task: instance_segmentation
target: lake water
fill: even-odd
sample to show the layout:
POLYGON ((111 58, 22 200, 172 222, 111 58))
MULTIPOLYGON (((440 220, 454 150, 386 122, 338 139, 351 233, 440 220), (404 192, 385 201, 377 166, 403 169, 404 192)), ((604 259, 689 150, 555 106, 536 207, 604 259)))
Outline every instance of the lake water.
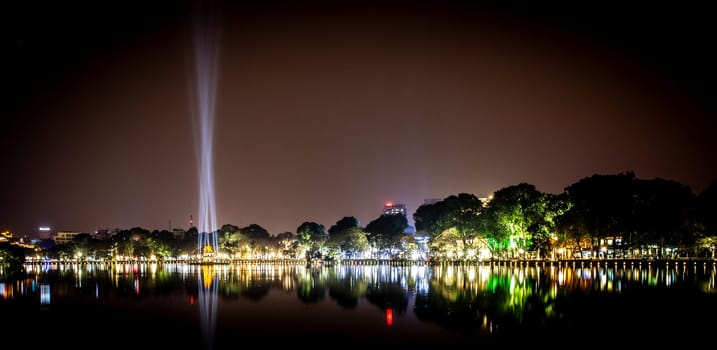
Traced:
POLYGON ((646 346, 714 344, 717 327, 717 292, 712 264, 628 264, 544 265, 424 266, 361 265, 320 267, 275 264, 203 265, 141 264, 78 264, 28 265, 24 277, 10 278, 0 269, 0 315, 5 343, 42 347, 96 349, 104 348, 209 349, 311 345, 319 347, 390 347, 522 345, 560 348, 646 346))

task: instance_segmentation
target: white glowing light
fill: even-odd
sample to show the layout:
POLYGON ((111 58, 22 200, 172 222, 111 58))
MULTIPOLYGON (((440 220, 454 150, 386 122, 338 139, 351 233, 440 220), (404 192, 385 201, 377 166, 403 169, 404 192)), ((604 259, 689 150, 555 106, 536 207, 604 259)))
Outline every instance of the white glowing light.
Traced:
POLYGON ((216 91, 218 75, 219 42, 218 27, 215 16, 208 15, 204 10, 214 10, 201 8, 195 22, 194 38, 196 98, 196 108, 194 116, 196 154, 198 159, 199 191, 198 242, 198 253, 211 249, 211 253, 215 255, 218 250, 217 241, 217 226, 214 191, 213 160, 213 135, 216 104, 216 91))

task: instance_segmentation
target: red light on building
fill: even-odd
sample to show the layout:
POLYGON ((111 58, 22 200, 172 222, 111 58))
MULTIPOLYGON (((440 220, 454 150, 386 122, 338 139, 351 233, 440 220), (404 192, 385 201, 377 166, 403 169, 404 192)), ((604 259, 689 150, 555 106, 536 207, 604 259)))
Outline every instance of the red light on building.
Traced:
POLYGON ((389 309, 386 309, 385 318, 386 316, 386 324, 388 327, 392 326, 393 322, 393 311, 391 308, 387 308, 389 309))
POLYGON ((393 203, 391 202, 386 202, 385 205, 385 207, 392 207, 393 205, 393 203))

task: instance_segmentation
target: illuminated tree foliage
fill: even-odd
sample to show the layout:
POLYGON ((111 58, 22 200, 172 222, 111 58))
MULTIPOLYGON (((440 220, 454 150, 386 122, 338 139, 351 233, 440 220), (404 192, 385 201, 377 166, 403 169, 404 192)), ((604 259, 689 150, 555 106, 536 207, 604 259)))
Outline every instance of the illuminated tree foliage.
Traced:
POLYGON ((369 281, 363 276, 359 274, 356 274, 354 269, 346 269, 344 274, 340 275, 336 274, 334 269, 329 275, 327 281, 329 289, 328 294, 330 298, 336 301, 336 303, 346 309, 355 309, 359 305, 361 300, 367 293, 369 281))
POLYGON ((630 232, 634 224, 633 218, 634 200, 634 187, 635 175, 631 172, 612 175, 595 175, 582 179, 566 188, 565 193, 573 206, 565 213, 566 217, 561 219, 561 224, 565 230, 566 225, 578 230, 575 234, 579 236, 586 235, 590 238, 593 255, 597 255, 600 241, 610 237, 619 236, 626 232, 630 232))
POLYGON ((419 207, 414 215, 417 230, 429 233, 434 251, 443 254, 454 251, 459 251, 463 256, 467 256, 466 251, 477 248, 480 229, 479 215, 483 206, 482 201, 473 194, 462 193, 447 197, 443 200, 432 204, 426 204, 419 207), (441 247, 445 244, 456 245, 456 247, 441 247))
POLYGON ((697 208, 696 213, 698 221, 701 226, 703 234, 700 238, 702 245, 709 248, 709 251, 706 251, 704 255, 714 258, 717 247, 717 180, 715 180, 702 192, 698 195, 697 208))
POLYGON ((401 214, 384 214, 369 223, 364 230, 368 235, 369 242, 375 246, 379 251, 381 255, 397 255, 401 247, 401 239, 408 225, 406 217, 401 214))
POLYGON ((485 208, 481 218, 482 227, 493 240, 494 248, 501 249, 507 248, 513 257, 521 250, 526 251, 538 250, 541 246, 537 243, 547 241, 543 238, 549 234, 552 218, 549 222, 545 214, 550 208, 548 196, 536 190, 533 185, 525 183, 503 188, 495 192, 492 199, 485 208))
MULTIPOLYGON (((593 176, 581 179, 557 194, 541 193, 532 184, 523 183, 503 188, 495 192, 487 204, 468 192, 452 195, 433 203, 421 205, 413 215, 418 235, 407 234, 408 222, 404 215, 382 215, 363 228, 354 216, 345 216, 330 227, 327 234, 323 225, 315 222, 302 222, 295 233, 285 232, 272 237, 267 230, 255 223, 241 228, 227 223, 217 231, 219 252, 223 257, 256 259, 299 258, 330 260, 338 258, 359 259, 367 256, 367 252, 378 253, 381 258, 410 259, 429 257, 433 259, 465 260, 482 259, 489 253, 498 258, 586 258, 610 258, 650 256, 687 257, 714 257, 717 244, 717 180, 697 196, 690 188, 675 181, 658 178, 646 180, 636 178, 633 172, 593 176), (428 252, 423 239, 428 236, 428 252)), ((71 244, 56 244, 50 239, 37 243, 35 256, 42 255, 47 258, 140 259, 154 257, 194 256, 197 252, 197 227, 191 227, 179 237, 167 230, 148 230, 137 227, 117 232, 106 241, 86 233, 77 235, 71 244)))
POLYGON ((240 228, 239 229, 241 245, 244 250, 248 250, 251 256, 265 256, 274 245, 273 239, 266 229, 257 224, 250 224, 250 225, 240 228))
POLYGON ((329 228, 328 232, 329 236, 351 228, 359 228, 359 220, 352 216, 346 216, 341 219, 329 228))
POLYGON ((303 222, 297 229, 297 233, 300 249, 306 250, 306 259, 323 259, 323 251, 324 245, 328 237, 325 231, 325 226, 314 222, 303 222))
POLYGON ((698 195, 697 210, 697 216, 703 227, 703 233, 707 236, 717 237, 717 180, 713 180, 707 188, 698 195))
POLYGON ((340 231, 330 234, 327 244, 329 251, 333 256, 344 255, 350 258, 358 258, 365 252, 369 250, 369 242, 367 238, 367 234, 361 228, 355 227, 347 227, 340 231))
MULTIPOLYGON (((122 230, 116 234, 111 239, 113 244, 113 248, 116 254, 129 257, 145 257, 150 254, 150 250, 147 246, 147 239, 150 235, 149 231, 140 227, 136 227, 128 230, 122 230)), ((195 249, 196 247, 196 241, 195 243, 195 249)))
POLYGON ((435 238, 443 232, 445 228, 440 226, 439 219, 441 215, 443 205, 441 200, 441 202, 426 204, 419 206, 413 215, 416 229, 419 232, 426 232, 431 238, 435 238))
POLYGON ((564 194, 551 194, 543 193, 541 197, 534 203, 533 211, 534 215, 532 224, 527 228, 532 236, 532 245, 527 249, 538 252, 537 258, 544 253, 552 252, 555 247, 559 242, 559 238, 557 232, 558 218, 566 212, 571 207, 571 203, 569 202, 564 194))
MULTIPOLYGON (((557 244, 573 253, 573 257, 581 257, 582 252, 583 250, 591 247, 590 236, 587 226, 584 221, 584 218, 576 211, 568 210, 555 218, 555 226, 557 237, 557 244)), ((573 204, 569 200, 568 204, 573 204)))
POLYGON ((697 198, 688 187, 672 181, 657 178, 650 180, 634 180, 634 200, 632 212, 634 236, 632 241, 641 245, 653 243, 659 246, 657 253, 661 255, 665 245, 676 247, 680 249, 695 246, 697 226, 693 216, 697 198))
POLYGON ((11 244, 4 242, 0 243, 0 264, 6 264, 10 270, 14 273, 18 273, 23 270, 23 265, 25 258, 26 250, 19 246, 11 244))
POLYGON ((482 207, 482 201, 473 194, 462 193, 456 196, 450 196, 443 200, 444 206, 444 211, 441 217, 442 226, 455 229, 455 233, 460 242, 460 247, 465 257, 466 252, 477 247, 477 238, 480 232, 479 217, 482 207))
POLYGON ((225 230, 226 225, 222 227, 218 236, 218 244, 220 251, 223 251, 233 256, 240 251, 240 247, 241 235, 237 227, 235 230, 225 230))
POLYGON ((297 238, 293 233, 289 232, 284 232, 274 236, 275 246, 276 244, 277 249, 281 256, 292 258, 296 258, 296 250, 298 246, 298 242, 297 238))

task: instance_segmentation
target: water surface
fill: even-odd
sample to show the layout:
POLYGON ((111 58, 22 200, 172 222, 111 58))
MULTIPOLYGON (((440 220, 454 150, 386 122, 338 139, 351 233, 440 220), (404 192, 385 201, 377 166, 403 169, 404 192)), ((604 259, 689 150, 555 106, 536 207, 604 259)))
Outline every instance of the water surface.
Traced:
POLYGON ((227 349, 259 344, 263 346, 286 345, 312 345, 324 347, 457 345, 484 346, 501 344, 552 345, 583 347, 590 344, 645 345, 677 340, 681 345, 698 344, 713 338, 717 316, 717 294, 714 268, 706 265, 574 266, 395 266, 385 265, 318 267, 266 264, 204 266, 200 265, 139 263, 135 264, 68 264, 28 265, 25 277, 0 279, 0 308, 3 332, 30 345, 97 349, 102 347, 227 349))

